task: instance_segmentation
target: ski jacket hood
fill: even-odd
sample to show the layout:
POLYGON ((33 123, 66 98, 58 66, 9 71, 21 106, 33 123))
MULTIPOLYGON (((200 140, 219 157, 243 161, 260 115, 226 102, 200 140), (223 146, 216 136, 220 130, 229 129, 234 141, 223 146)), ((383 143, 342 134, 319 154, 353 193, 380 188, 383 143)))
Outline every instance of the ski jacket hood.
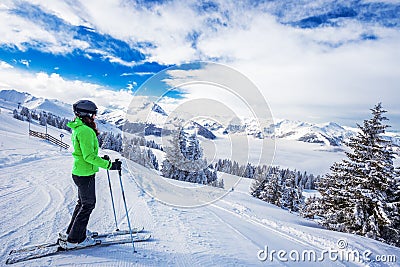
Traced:
POLYGON ((94 174, 99 171, 99 167, 106 169, 109 169, 111 166, 111 162, 107 160, 103 159, 98 156, 98 151, 99 147, 98 140, 96 134, 93 129, 88 126, 77 116, 74 121, 67 123, 67 126, 73 130, 71 137, 72 142, 74 150, 72 154, 74 158, 74 162, 72 172, 72 174, 79 176, 89 176, 94 174))

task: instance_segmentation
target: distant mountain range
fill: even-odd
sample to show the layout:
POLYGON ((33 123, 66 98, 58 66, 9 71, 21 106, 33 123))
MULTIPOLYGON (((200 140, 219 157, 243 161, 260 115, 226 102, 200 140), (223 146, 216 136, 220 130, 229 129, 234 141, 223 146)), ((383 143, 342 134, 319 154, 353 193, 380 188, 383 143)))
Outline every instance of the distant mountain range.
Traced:
POLYGON ((14 103, 17 109, 19 102, 21 106, 24 106, 30 109, 34 109, 46 111, 62 117, 69 117, 73 116, 72 110, 72 106, 55 99, 38 98, 28 93, 24 92, 19 92, 15 90, 2 90, 0 93, 0 99, 4 100, 11 103, 14 103))
MULTIPOLYGON (((245 119, 231 121, 226 125, 222 125, 210 120, 202 119, 195 121, 191 121, 185 125, 185 130, 190 131, 196 130, 196 133, 208 139, 215 139, 229 134, 246 135, 251 135, 257 138, 273 138, 294 140, 326 146, 341 147, 346 140, 357 133, 357 128, 342 126, 332 122, 320 124, 315 124, 306 122, 283 119, 273 121, 275 122, 262 130, 261 131, 255 119, 245 119)), ((99 123, 103 130, 113 131, 122 130, 133 133, 145 133, 145 135, 151 135, 160 136, 162 132, 162 126, 166 121, 168 117, 167 113, 159 104, 152 102, 148 102, 135 110, 128 121, 126 112, 122 110, 110 110, 112 109, 101 110, 98 117, 99 123)), ((64 103, 59 100, 51 99, 38 98, 28 93, 11 90, 2 90, 0 93, 0 104, 5 105, 9 108, 17 108, 19 104, 28 108, 47 111, 59 116, 69 118, 73 118, 72 105, 64 103)), ((385 138, 392 140, 395 146, 400 147, 400 134, 393 132, 386 132, 385 138)), ((166 130, 163 134, 170 134, 166 130)))

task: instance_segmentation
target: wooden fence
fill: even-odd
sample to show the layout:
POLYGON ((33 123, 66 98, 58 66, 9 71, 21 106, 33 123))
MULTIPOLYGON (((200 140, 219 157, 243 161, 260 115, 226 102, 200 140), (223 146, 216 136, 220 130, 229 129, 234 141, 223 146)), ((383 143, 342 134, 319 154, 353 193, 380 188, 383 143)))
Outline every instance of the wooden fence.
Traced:
POLYGON ((43 139, 47 140, 52 143, 61 147, 65 149, 68 149, 69 147, 69 145, 54 137, 48 134, 43 133, 34 131, 33 130, 29 130, 29 135, 37 137, 43 139))

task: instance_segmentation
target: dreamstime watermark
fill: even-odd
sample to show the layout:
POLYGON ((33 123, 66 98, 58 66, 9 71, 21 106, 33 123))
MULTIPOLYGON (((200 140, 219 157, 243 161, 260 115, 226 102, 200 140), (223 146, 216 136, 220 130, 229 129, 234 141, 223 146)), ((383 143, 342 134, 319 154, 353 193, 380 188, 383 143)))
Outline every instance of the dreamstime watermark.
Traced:
POLYGON ((319 251, 313 249, 305 250, 301 250, 294 249, 289 251, 281 249, 282 250, 274 250, 266 246, 262 249, 258 251, 257 256, 259 260, 264 262, 267 261, 272 262, 276 261, 283 262, 315 262, 334 261, 360 263, 374 262, 391 263, 397 262, 397 258, 396 255, 373 255, 372 251, 368 249, 361 251, 357 249, 350 249, 346 240, 342 239, 339 239, 336 244, 336 248, 329 248, 319 251))

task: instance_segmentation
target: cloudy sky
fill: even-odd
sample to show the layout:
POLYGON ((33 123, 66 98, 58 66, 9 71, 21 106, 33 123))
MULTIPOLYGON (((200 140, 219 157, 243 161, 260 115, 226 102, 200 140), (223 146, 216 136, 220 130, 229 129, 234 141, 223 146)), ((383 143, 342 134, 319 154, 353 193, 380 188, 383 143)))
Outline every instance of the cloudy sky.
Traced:
POLYGON ((28 92, 36 96, 59 99, 70 104, 81 98, 93 99, 102 106, 127 107, 133 95, 147 79, 173 65, 199 61, 215 62, 227 65, 249 78, 261 92, 275 117, 312 122, 334 121, 346 125, 353 126, 370 116, 369 108, 382 101, 394 130, 400 130, 400 1, 396 0, 297 0, 233 1, 223 0, 207 1, 161 0, 157 1, 129 0, 32 0, 28 1, 12 0, 1 0, 0 7, 0 89, 15 89, 28 92))

